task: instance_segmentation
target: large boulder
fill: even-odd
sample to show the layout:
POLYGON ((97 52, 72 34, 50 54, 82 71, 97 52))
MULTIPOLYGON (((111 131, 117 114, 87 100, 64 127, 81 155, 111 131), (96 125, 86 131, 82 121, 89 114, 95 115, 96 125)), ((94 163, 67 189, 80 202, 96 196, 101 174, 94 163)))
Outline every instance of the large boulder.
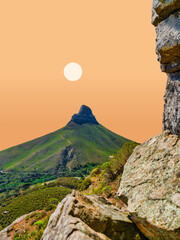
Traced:
POLYGON ((67 196, 58 206, 55 211, 51 216, 49 220, 47 228, 46 228, 41 240, 79 240, 106 240, 110 239, 117 240, 121 239, 127 240, 140 239, 136 226, 131 221, 128 217, 128 213, 122 211, 108 202, 105 198, 96 196, 86 196, 74 191, 73 193, 67 196))
POLYGON ((128 209, 131 215, 131 218, 147 238, 157 240, 176 240, 180 239, 180 179, 180 138, 176 135, 172 135, 170 131, 166 131, 154 137, 153 137, 135 148, 134 152, 128 160, 125 166, 118 194, 120 198, 128 204, 128 209))

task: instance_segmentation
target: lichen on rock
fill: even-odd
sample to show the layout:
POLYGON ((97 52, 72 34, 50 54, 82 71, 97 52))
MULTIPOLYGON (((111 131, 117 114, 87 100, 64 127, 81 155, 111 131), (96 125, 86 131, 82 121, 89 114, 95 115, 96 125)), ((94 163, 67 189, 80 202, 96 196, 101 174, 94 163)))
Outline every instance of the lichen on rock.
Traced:
POLYGON ((78 192, 73 191, 73 193, 69 195, 60 203, 55 211, 51 216, 49 220, 48 225, 43 235, 41 240, 79 240, 106 240, 110 239, 117 240, 121 239, 124 240, 132 240, 141 239, 141 238, 135 225, 131 221, 128 217, 128 213, 122 211, 108 202, 105 198, 96 196, 89 196, 83 195, 78 192))
POLYGON ((120 198, 128 200, 128 209, 131 214, 131 218, 137 225, 144 235, 150 239, 163 240, 163 239, 170 240, 168 239, 176 240, 180 239, 180 193, 179 195, 180 187, 180 138, 176 135, 172 135, 169 130, 162 133, 148 140, 135 148, 134 152, 128 160, 125 166, 118 194, 120 198))
POLYGON ((166 91, 164 97, 165 104, 164 104, 163 123, 163 130, 167 130, 170 128, 172 133, 177 134, 180 136, 180 79, 180 72, 178 72, 176 73, 168 74, 168 79, 166 87, 166 91))

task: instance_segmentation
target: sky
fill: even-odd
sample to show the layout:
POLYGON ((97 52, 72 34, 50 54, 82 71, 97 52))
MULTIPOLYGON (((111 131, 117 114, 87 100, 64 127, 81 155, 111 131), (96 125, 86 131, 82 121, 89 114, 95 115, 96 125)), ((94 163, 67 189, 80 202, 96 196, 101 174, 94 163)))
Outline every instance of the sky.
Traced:
POLYGON ((65 126, 73 114, 78 112, 81 105, 84 104, 89 106, 100 123, 117 134, 138 142, 142 142, 162 131, 163 99, 166 82, 166 75, 161 72, 155 51, 155 29, 151 24, 151 0, 146 1, 92 0, 33 0, 29 1, 19 0, 0 1, 0 115, 0 150, 28 141, 56 130, 65 126), (83 73, 81 79, 75 82, 68 81, 64 76, 63 72, 65 65, 71 62, 76 62, 82 67, 83 73))

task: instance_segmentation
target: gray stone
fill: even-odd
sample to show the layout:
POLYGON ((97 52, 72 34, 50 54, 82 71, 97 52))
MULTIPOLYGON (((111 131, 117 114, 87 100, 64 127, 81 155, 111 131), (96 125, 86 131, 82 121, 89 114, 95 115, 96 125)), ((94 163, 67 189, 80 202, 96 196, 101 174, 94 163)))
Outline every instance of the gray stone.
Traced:
POLYGON ((152 24, 156 26, 162 21, 167 18, 176 11, 180 9, 180 1, 178 0, 153 0, 152 5, 152 24))
POLYGON ((165 64, 175 61, 178 61, 180 58, 180 11, 170 16, 166 19, 160 23, 158 25, 156 29, 157 36, 156 49, 160 63, 165 64))
MULTIPOLYGON (((131 221, 128 217, 128 213, 122 211, 107 201, 105 198, 96 196, 89 196, 83 195, 77 192, 73 191, 73 193, 67 196, 58 206, 55 211, 51 216, 48 223, 41 240, 71 240, 69 239, 76 240, 106 240, 110 239, 119 240, 131 240, 135 239, 138 233, 135 225, 131 221)), ((140 237, 137 239, 141 239, 140 237)))
POLYGON ((176 73, 168 74, 168 79, 166 87, 166 91, 164 97, 165 104, 164 104, 163 123, 163 130, 170 130, 172 133, 177 134, 180 136, 180 72, 178 72, 176 73))
POLYGON ((170 131, 166 131, 148 140, 142 144, 136 147, 133 153, 126 163, 118 192, 119 197, 124 200, 127 200, 128 205, 128 209, 131 215, 132 220, 135 222, 144 235, 150 239, 159 240, 176 240, 180 239, 180 193, 180 138, 176 135, 170 134, 170 131))
POLYGON ((180 207, 180 194, 178 193, 174 195, 172 199, 172 202, 179 207, 180 207))

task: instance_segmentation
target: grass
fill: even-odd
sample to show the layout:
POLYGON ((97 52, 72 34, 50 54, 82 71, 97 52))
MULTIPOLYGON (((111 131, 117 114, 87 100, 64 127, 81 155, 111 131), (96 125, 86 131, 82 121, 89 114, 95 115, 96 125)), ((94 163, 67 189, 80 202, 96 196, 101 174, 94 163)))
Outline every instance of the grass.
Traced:
POLYGON ((82 125, 78 125, 71 129, 65 127, 55 132, 51 133, 39 138, 14 147, 8 149, 0 152, 0 166, 1 170, 11 170, 16 169, 29 171, 31 170, 40 169, 44 171, 56 166, 61 159, 60 155, 62 150, 69 146, 70 144, 66 139, 70 141, 73 148, 76 154, 77 160, 73 159, 73 162, 78 162, 83 165, 89 162, 93 161, 98 163, 102 162, 106 160, 109 154, 113 154, 128 140, 112 132, 100 125, 95 125, 86 124, 82 125), (94 157, 94 160, 91 160, 90 157, 94 157), (80 154, 82 158, 78 158, 80 154), (65 139, 60 136, 61 134, 65 139))
POLYGON ((1 193, 8 192, 12 190, 16 191, 20 187, 27 184, 31 185, 33 184, 51 180, 61 177, 72 177, 74 176, 83 177, 91 171, 93 167, 107 161, 109 155, 114 155, 121 148, 123 144, 130 141, 110 131, 101 125, 84 124, 82 125, 74 125, 72 128, 67 126, 54 132, 28 142, 5 150, 0 152, 0 170, 6 171, 0 174, 1 179, 0 184, 0 197, 2 196, 1 193))
POLYGON ((46 210, 48 211, 56 208, 57 203, 61 201, 67 194, 71 193, 71 190, 67 188, 63 187, 53 186, 49 185, 43 185, 45 186, 40 186, 36 187, 33 189, 29 189, 20 192, 22 193, 18 196, 10 199, 4 200, 0 208, 0 226, 3 228, 11 224, 14 220, 23 215, 37 210, 46 210))
POLYGON ((103 163, 103 164, 98 166, 92 170, 89 177, 85 178, 81 185, 80 190, 87 194, 99 194, 105 196, 103 197, 112 198, 114 202, 115 200, 116 202, 115 194, 118 190, 125 163, 128 159, 132 153, 134 149, 138 144, 134 142, 128 142, 123 145, 123 146, 114 157, 108 162, 103 163), (88 187, 91 186, 90 188, 88 187))

